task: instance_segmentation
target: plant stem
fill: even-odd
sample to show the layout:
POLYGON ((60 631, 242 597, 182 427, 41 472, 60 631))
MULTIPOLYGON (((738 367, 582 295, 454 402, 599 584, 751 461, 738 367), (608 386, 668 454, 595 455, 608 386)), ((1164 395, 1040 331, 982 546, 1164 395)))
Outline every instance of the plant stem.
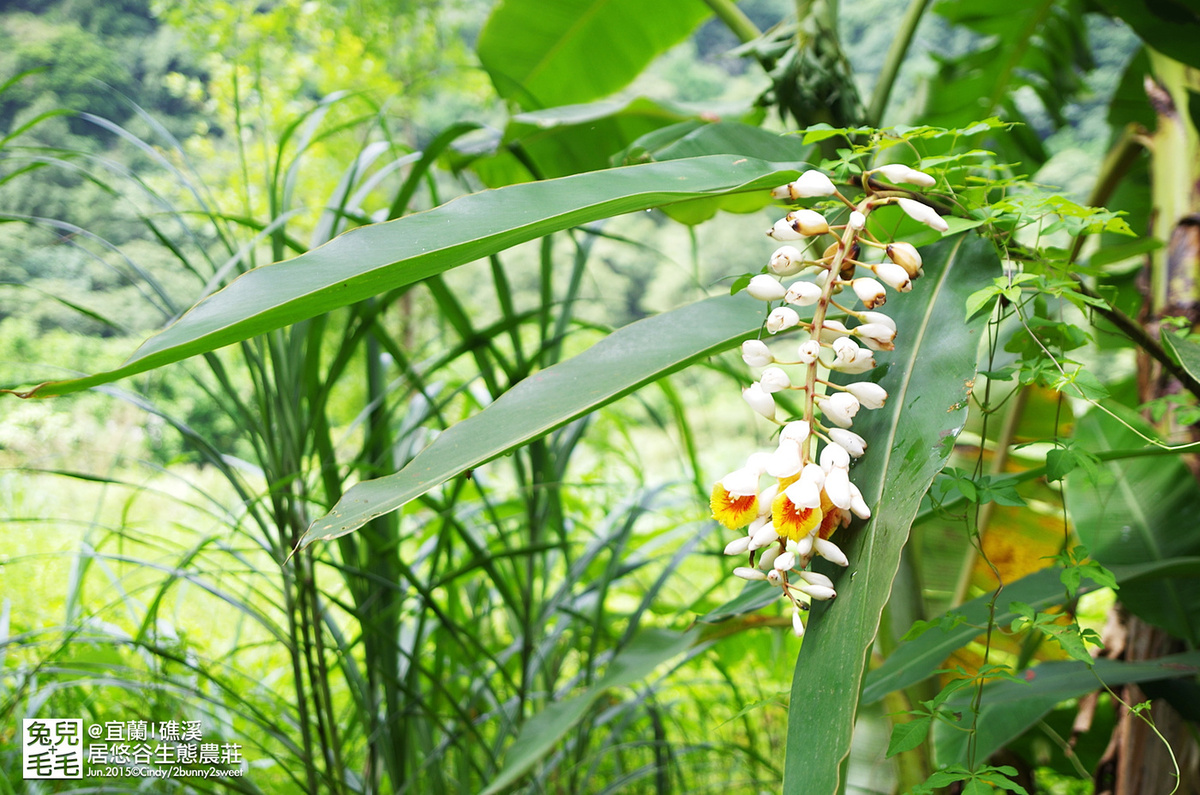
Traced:
POLYGON ((877 127, 881 125, 882 119, 899 70, 906 57, 917 28, 931 0, 912 0, 903 18, 886 56, 867 111, 866 122, 868 126, 877 127))
POLYGON ((761 36, 761 32, 750 18, 730 0, 703 0, 715 14, 743 44, 755 40, 761 36))

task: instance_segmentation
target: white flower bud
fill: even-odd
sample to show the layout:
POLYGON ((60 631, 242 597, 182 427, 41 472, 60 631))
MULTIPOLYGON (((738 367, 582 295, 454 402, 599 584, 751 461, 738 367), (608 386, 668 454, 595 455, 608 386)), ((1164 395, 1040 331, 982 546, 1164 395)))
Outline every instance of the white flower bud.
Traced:
MULTIPOLYGON (((755 521, 762 520, 763 523, 767 523, 770 519, 772 503, 778 492, 778 481, 776 481, 761 492, 758 497, 759 512, 755 521)), ((753 521, 748 531, 752 534, 755 528, 753 521)))
POLYGON ((862 319, 864 323, 879 324, 886 326, 893 331, 897 330, 895 322, 888 316, 882 313, 869 311, 861 313, 862 319))
POLYGON ((733 570, 734 576, 751 581, 767 580, 766 574, 756 569, 747 567, 738 567, 733 570))
POLYGON ((790 422, 783 426, 780 436, 780 440, 787 440, 793 442, 798 445, 802 444, 808 439, 810 432, 810 426, 807 421, 800 420, 790 422))
POLYGON ((830 344, 835 354, 835 361, 844 364, 848 364, 854 361, 861 349, 855 340, 850 337, 838 337, 830 344))
POLYGON ((742 345, 742 356, 743 360, 748 366, 755 367, 764 367, 773 363, 775 360, 768 347, 765 343, 760 340, 747 340, 742 345))
POLYGON ((853 290, 863 304, 868 309, 873 309, 886 303, 886 293, 882 285, 874 279, 867 277, 855 278, 851 283, 853 290))
POLYGON ((922 259, 916 248, 909 243, 901 241, 889 244, 886 248, 886 254, 894 263, 903 267, 911 278, 916 278, 922 273, 922 259))
POLYGON ((826 539, 815 538, 813 544, 817 554, 835 564, 844 567, 848 566, 848 559, 839 547, 826 539))
POLYGON ((782 573, 772 568, 767 571, 766 574, 767 580, 772 584, 778 586, 782 586, 782 573))
POLYGON ((872 382, 855 382, 846 386, 847 391, 855 397, 861 405, 869 409, 878 409, 883 407, 887 398, 887 392, 877 384, 872 382))
POLYGON ((800 306, 808 306, 814 304, 820 299, 823 289, 813 282, 802 279, 794 282, 789 286, 784 296, 784 300, 788 303, 800 306))
POLYGON ((823 471, 827 473, 835 469, 847 470, 850 464, 850 455, 846 449, 835 443, 831 443, 824 446, 819 457, 819 464, 823 471))
POLYGON ((758 494, 758 484, 761 473, 753 468, 743 467, 728 474, 720 480, 720 485, 733 497, 746 497, 758 494))
POLYGON ((840 427, 847 428, 851 427, 853 418, 859 410, 859 401, 851 394, 847 392, 839 392, 825 398, 820 404, 821 411, 831 421, 840 427))
POLYGON ((840 467, 834 466, 829 471, 826 478, 824 489, 826 495, 835 506, 842 509, 848 509, 852 501, 852 494, 850 490, 850 483, 847 470, 840 467))
POLYGON ((804 238, 802 234, 793 228, 790 222, 786 217, 775 222, 771 229, 768 230, 766 234, 773 239, 780 241, 785 241, 800 240, 804 238))
POLYGON ((809 481, 802 478, 789 486, 784 490, 784 494, 796 507, 814 509, 820 507, 820 490, 809 481))
POLYGON ((867 442, 860 436, 852 431, 840 428, 834 428, 829 430, 829 435, 832 440, 841 447, 846 450, 849 455, 856 458, 863 456, 867 447, 867 442))
POLYGON ((824 487, 825 471, 819 464, 809 462, 801 471, 800 480, 811 483, 818 492, 824 487))
POLYGON ((802 209, 791 212, 783 219, 793 231, 804 237, 820 235, 829 231, 828 221, 819 213, 813 210, 802 209))
POLYGON ((865 227, 866 217, 863 213, 857 210, 853 210, 849 216, 848 225, 855 230, 860 230, 865 227))
POLYGON ((871 518, 871 512, 865 501, 861 492, 852 482, 850 485, 852 496, 850 508, 851 512, 860 518, 865 520, 871 518))
POLYGON ((756 299, 769 302, 782 299, 787 291, 778 279, 768 274, 760 274, 753 277, 745 290, 756 299))
POLYGON ((773 562, 773 568, 782 572, 789 571, 795 567, 796 563, 796 557, 793 552, 787 551, 779 555, 773 562))
POLYGON ((816 339, 811 339, 799 345, 798 354, 800 362, 804 364, 811 364, 818 360, 820 349, 820 344, 816 339))
POLYGON ((768 523, 752 534, 750 543, 747 548, 752 551, 772 544, 778 541, 779 536, 772 524, 768 523))
POLYGON ((897 202, 903 211, 915 220, 941 232, 946 232, 949 228, 945 220, 932 208, 920 202, 905 198, 898 198, 897 202))
POLYGON ((813 599, 820 600, 828 600, 836 597, 836 593, 833 588, 821 585, 807 585, 799 585, 796 589, 813 599))
POLYGON ((787 389, 791 387, 791 383, 789 378, 783 370, 777 367, 769 367, 763 371, 760 379, 760 383, 764 392, 773 393, 787 389))
POLYGON ((744 554, 748 551, 751 540, 750 536, 743 536, 729 543, 724 550, 724 554, 728 556, 735 556, 744 554))
POLYGON ((826 587, 833 588, 833 584, 829 577, 816 571, 807 570, 799 573, 800 578, 811 585, 821 585, 826 587))
POLYGON ((863 340, 867 347, 873 350, 894 350, 895 329, 882 324, 865 323, 852 330, 855 336, 863 340))
POLYGON ((844 324, 836 320, 825 320, 822 325, 820 337, 822 342, 832 342, 838 337, 850 334, 850 332, 844 324))
POLYGON ((872 267, 874 271, 880 280, 899 292, 907 292, 912 290, 912 284, 909 275, 903 267, 889 262, 883 262, 872 267))
POLYGON ((876 364, 874 359, 869 350, 860 349, 853 362, 846 364, 835 362, 831 365, 832 369, 849 374, 859 374, 875 368, 876 364))
POLYGON ((748 456, 744 469, 750 470, 759 475, 764 473, 770 460, 770 454, 762 451, 757 451, 748 456))
POLYGON ((793 633, 799 638, 804 636, 805 630, 801 614, 801 611, 797 610, 793 612, 792 623, 793 633))
POLYGON ((803 465, 800 446, 796 442, 782 439, 775 453, 772 457, 772 462, 767 470, 767 474, 772 477, 781 479, 791 477, 800 472, 803 465))
POLYGON ((774 334, 787 329, 797 326, 800 322, 800 318, 797 312, 789 307, 778 307, 769 314, 766 321, 766 327, 769 333, 774 334))
POLYGON ((776 406, 773 398, 770 394, 763 391, 760 384, 754 383, 749 387, 743 389, 742 395, 744 399, 750 406, 755 411, 770 420, 775 420, 776 406))
POLYGON ((781 553, 780 548, 778 544, 772 544, 764 549, 760 555, 757 564, 759 568, 764 570, 771 569, 774 562, 781 553))
POLYGON ((794 552, 798 559, 803 560, 810 558, 813 550, 814 535, 810 533, 795 543, 794 552))
POLYGON ((930 175, 902 164, 889 164, 873 169, 874 173, 878 173, 891 182, 897 182, 916 185, 922 187, 933 187, 936 183, 936 179, 930 175))
POLYGON ((811 198, 829 196, 836 192, 835 186, 824 173, 816 170, 807 170, 798 179, 786 185, 778 187, 772 190, 771 194, 773 198, 794 200, 802 198, 811 198))
POLYGON ((786 245, 780 247, 773 253, 768 265, 769 270, 778 275, 784 277, 796 274, 805 267, 802 253, 793 246, 786 245))

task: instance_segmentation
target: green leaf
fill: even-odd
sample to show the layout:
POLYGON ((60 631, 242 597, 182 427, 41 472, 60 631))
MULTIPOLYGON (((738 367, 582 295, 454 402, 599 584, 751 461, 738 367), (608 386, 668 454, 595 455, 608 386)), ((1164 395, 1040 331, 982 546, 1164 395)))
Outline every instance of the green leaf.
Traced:
MULTIPOLYGON (((958 607, 930 623, 937 624, 909 642, 901 643, 881 666, 868 675, 862 698, 864 704, 874 703, 892 691, 908 687, 934 675, 953 652, 969 643, 982 632, 987 620, 988 604, 992 594, 985 594, 958 607)), ((1061 569, 1046 568, 1005 586, 1002 595, 1005 599, 1020 600, 1036 610, 1043 610, 1063 602, 1065 592, 1059 576, 1061 569)), ((1126 566, 1114 565, 1109 568, 1122 589, 1171 577, 1200 578, 1200 557, 1185 557, 1176 559, 1126 566)), ((1076 595, 1088 593, 1099 587, 1108 587, 1108 577, 1100 573, 1096 582, 1081 585, 1076 595)), ((1012 612, 997 610, 996 624, 1009 624, 1016 616, 1012 612)))
MULTIPOLYGON (((1096 660, 1092 671, 1086 664, 1077 662, 1046 662, 1025 671, 1023 682, 1001 681, 985 685, 977 727, 975 757, 985 759, 1023 733, 1063 701, 1085 695, 1101 687, 1096 676, 1111 687, 1132 683, 1193 676, 1200 671, 1200 652, 1192 651, 1143 662, 1127 663, 1104 659, 1096 660)), ((933 730, 937 760, 947 763, 966 763, 968 733, 936 725, 933 730)), ((948 703, 948 708, 968 710, 971 692, 957 696, 948 703)))
MULTIPOLYGON (((782 135, 747 124, 734 122, 718 122, 687 130, 680 130, 681 135, 660 138, 653 134, 633 143, 625 154, 626 158, 652 159, 659 161, 720 154, 740 155, 773 162, 795 162, 797 169, 803 171, 810 167, 805 162, 813 150, 794 135, 782 135)), ((769 195, 748 193, 677 203, 663 210, 680 223, 695 224, 711 218, 719 210, 741 213, 754 212, 772 202, 769 195)))
POLYGON ((696 639, 696 632, 680 633, 662 629, 651 629, 642 632, 614 657, 602 678, 581 694, 551 703, 527 721, 507 752, 503 767, 481 795, 490 795, 502 791, 537 763, 575 726, 584 718, 597 699, 608 689, 626 686, 651 674, 657 666, 686 651, 696 639))
MULTIPOLYGON (((936 57, 939 73, 920 120, 946 127, 962 127, 983 116, 1000 115, 1005 121, 1026 123, 1026 118, 1012 98, 1017 90, 1036 98, 1055 125, 1065 124, 1061 110, 1084 84, 1078 75, 1091 66, 1082 12, 1075 3, 1051 3, 1040 0, 941 0, 934 11, 953 24, 968 28, 975 33, 975 49, 954 57, 936 57)), ((1008 135, 988 141, 1006 149, 1016 142, 1026 157, 1040 164, 1047 156, 1039 137, 1027 127, 1017 126, 1008 135)), ((1001 151, 1001 159, 1019 159, 1017 151, 1001 151)))
POLYGON ((522 108, 535 109, 586 102, 610 95, 632 81, 653 58, 689 36, 693 29, 710 13, 702 0, 658 0, 651 9, 641 0, 505 0, 493 10, 478 38, 478 58, 501 96, 516 101, 522 108))
POLYGON ((844 772, 868 657, 899 565, 900 553, 925 491, 944 464, 949 449, 944 440, 958 435, 964 423, 982 323, 967 325, 961 319, 965 297, 986 284, 999 267, 993 247, 981 238, 967 236, 945 240, 922 251, 927 276, 914 283, 913 291, 896 300, 894 318, 900 332, 895 353, 888 357, 888 370, 879 383, 890 393, 886 407, 866 414, 854 429, 870 441, 870 451, 856 467, 854 477, 874 513, 866 527, 852 529, 839 541, 851 561, 850 570, 834 574, 838 598, 815 611, 794 674, 783 792, 836 794, 844 784, 844 772))
POLYGON ((888 757, 913 749, 922 744, 928 735, 931 727, 932 716, 926 715, 918 717, 906 722, 896 723, 893 728, 887 750, 888 757))
MULTIPOLYGON (((981 627, 986 625, 991 594, 987 594, 956 607, 953 612, 961 616, 961 620, 924 633, 918 639, 900 644, 880 667, 869 674, 862 698, 864 703, 873 703, 892 691, 911 686, 933 675, 953 652, 970 642, 982 632, 981 627)), ((1005 586, 1003 597, 1012 602, 1021 602, 1041 610, 1062 602, 1065 595, 1056 569, 1044 569, 1005 586)), ((1001 625, 1010 623, 1016 616, 1014 612, 997 609, 996 622, 1001 625)))
MULTIPOLYGON (((1182 530, 1200 514, 1200 488, 1186 466, 1176 457, 1146 457, 1098 464, 1095 481, 1073 472, 1067 479, 1068 499, 1079 538, 1097 561, 1113 569, 1116 564, 1158 563, 1200 554, 1200 535, 1182 530)), ((1188 577, 1154 579, 1132 584, 1122 583, 1121 600, 1131 611, 1147 621, 1194 645, 1200 637, 1200 579, 1188 577)), ((1094 452, 1133 447, 1143 443, 1137 433, 1106 414, 1092 410, 1077 423, 1075 441, 1081 447, 1094 452)), ((1139 417, 1115 404, 1109 409, 1120 412, 1122 420, 1145 434, 1153 433, 1139 417)))
POLYGON ((195 306, 177 322, 143 344, 125 364, 114 370, 82 378, 48 383, 20 395, 26 397, 68 394, 220 348, 414 282, 540 236, 607 217, 698 197, 771 188, 797 177, 797 171, 782 165, 724 155, 634 166, 503 188, 464 196, 432 210, 349 231, 325 245, 288 261, 252 270, 195 306))
POLYGON ((1200 68, 1200 52, 1190 44, 1200 38, 1200 10, 1193 4, 1185 2, 1146 2, 1142 0, 1099 0, 1099 5, 1112 15, 1118 17, 1128 24, 1148 46, 1175 60, 1193 67, 1200 68))
POLYGON ((395 509, 462 472, 494 458, 691 363, 728 348, 757 333, 763 321, 763 303, 746 295, 713 298, 642 320, 618 330, 579 355, 533 375, 517 384, 483 411, 447 429, 400 472, 354 485, 326 516, 313 523, 301 543, 338 538, 395 509))
POLYGON ((490 188, 522 182, 560 177, 609 167, 613 158, 627 145, 646 134, 694 117, 693 111, 677 106, 641 97, 623 101, 609 100, 521 113, 511 117, 493 152, 470 161, 470 167, 490 188))
POLYGON ((777 602, 779 598, 779 589, 772 584, 762 581, 748 582, 740 594, 719 607, 698 618, 697 622, 713 624, 719 623, 738 616, 756 612, 766 606, 777 602))
POLYGON ((1000 289, 994 285, 990 285, 979 290, 968 296, 966 303, 966 317, 968 320, 985 307, 990 306, 995 299, 1000 293, 1000 289))
POLYGON ((1167 350, 1193 378, 1200 379, 1200 345, 1186 338, 1172 333, 1166 329, 1162 329, 1160 336, 1164 346, 1167 350))

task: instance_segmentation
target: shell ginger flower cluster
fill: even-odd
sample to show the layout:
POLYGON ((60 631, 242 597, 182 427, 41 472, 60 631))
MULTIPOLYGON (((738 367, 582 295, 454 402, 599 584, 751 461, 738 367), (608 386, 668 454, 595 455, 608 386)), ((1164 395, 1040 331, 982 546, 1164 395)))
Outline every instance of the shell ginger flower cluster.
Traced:
POLYGON ((845 219, 837 224, 815 209, 796 209, 775 223, 766 234, 784 244, 773 253, 765 272, 753 277, 746 290, 767 304, 766 333, 773 336, 796 330, 792 345, 751 340, 742 345, 745 364, 760 370, 758 380, 742 392, 751 408, 780 428, 775 452, 757 452, 714 485, 711 500, 712 515, 726 528, 745 532, 726 546, 725 554, 747 558, 733 573, 746 580, 765 580, 780 588, 793 607, 792 625, 796 636, 803 636, 810 601, 835 598, 833 581, 808 566, 817 555, 845 568, 850 561, 830 537, 854 518, 869 519, 872 511, 849 476, 851 461, 866 454, 868 441, 851 429, 859 411, 883 408, 888 394, 869 379, 841 385, 826 379, 830 371, 861 375, 876 368, 875 353, 895 349, 898 328, 889 315, 879 311, 891 292, 908 292, 923 270, 919 251, 909 243, 880 241, 868 230, 867 221, 874 208, 895 203, 911 217, 939 231, 947 231, 946 222, 927 205, 911 197, 913 191, 888 189, 880 180, 925 188, 936 184, 932 176, 903 165, 885 165, 863 175, 864 196, 856 204, 844 197, 824 173, 810 169, 793 182, 771 192, 779 200, 831 197, 845 206, 834 210, 845 219), (800 417, 781 417, 775 396, 786 391, 798 392, 803 411, 800 417), (803 320, 797 308, 812 307, 811 320, 803 320))

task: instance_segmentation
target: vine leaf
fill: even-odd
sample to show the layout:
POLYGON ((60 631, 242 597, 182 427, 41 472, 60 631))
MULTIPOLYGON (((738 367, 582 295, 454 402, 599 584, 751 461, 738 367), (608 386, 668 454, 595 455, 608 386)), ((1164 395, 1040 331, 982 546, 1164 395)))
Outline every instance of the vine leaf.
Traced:
POLYGON ((900 554, 923 495, 947 458, 953 440, 964 426, 983 320, 965 323, 963 309, 967 297, 999 272, 1000 265, 990 243, 976 236, 959 236, 922 249, 926 276, 914 284, 913 291, 896 299, 897 348, 880 383, 890 394, 885 409, 860 413, 854 429, 871 443, 868 452, 853 473, 874 514, 867 526, 852 530, 842 546, 852 563, 848 570, 834 573, 838 598, 816 610, 797 661, 790 702, 784 792, 797 795, 837 794, 841 789, 869 653, 899 565, 900 554))

